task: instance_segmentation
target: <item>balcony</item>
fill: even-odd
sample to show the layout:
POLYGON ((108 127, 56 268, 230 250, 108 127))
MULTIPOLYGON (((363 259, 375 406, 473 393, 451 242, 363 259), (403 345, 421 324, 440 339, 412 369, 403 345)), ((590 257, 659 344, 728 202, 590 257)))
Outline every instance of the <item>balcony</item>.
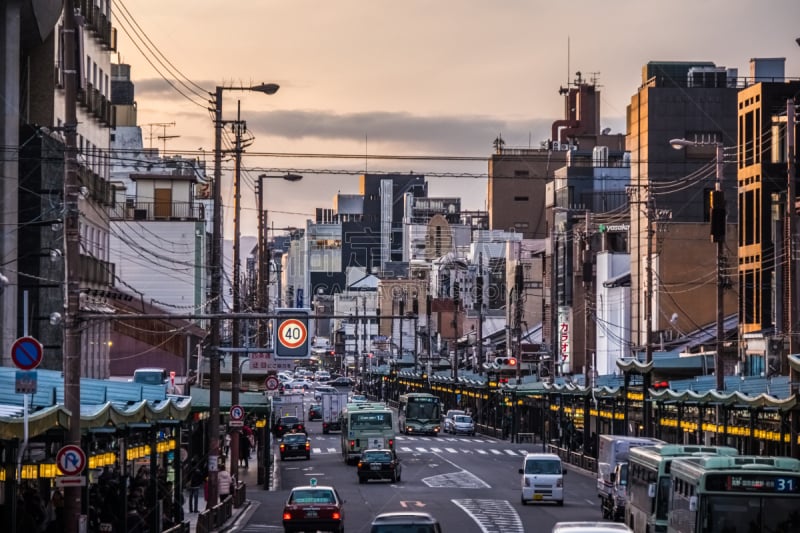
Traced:
POLYGON ((95 4, 94 0, 79 0, 79 12, 84 18, 85 29, 94 32, 94 38, 100 42, 107 50, 116 51, 117 47, 117 31, 112 25, 106 14, 102 12, 99 6, 95 4))
POLYGON ((99 260, 91 256, 81 254, 79 264, 79 278, 82 283, 91 283, 103 286, 113 286, 115 281, 115 264, 99 260))
POLYGON ((78 167, 78 179, 80 184, 88 189, 89 197, 93 200, 102 205, 112 205, 111 189, 108 181, 104 179, 86 167, 82 165, 78 167))
POLYGON ((134 221, 205 221, 204 205, 191 202, 142 202, 130 197, 125 204, 116 205, 110 210, 109 215, 112 220, 134 221))

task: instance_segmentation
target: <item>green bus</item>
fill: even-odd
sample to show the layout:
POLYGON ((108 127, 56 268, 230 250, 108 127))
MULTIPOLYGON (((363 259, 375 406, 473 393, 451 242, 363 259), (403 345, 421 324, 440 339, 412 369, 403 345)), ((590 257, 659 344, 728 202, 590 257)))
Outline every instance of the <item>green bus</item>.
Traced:
POLYGON ((394 412, 382 403, 358 402, 360 403, 348 403, 340 415, 341 425, 341 447, 342 457, 345 463, 350 464, 359 459, 363 451, 367 449, 394 449, 395 434, 394 427, 394 412))
POLYGON ((667 529, 670 488, 670 471, 673 460, 683 457, 721 455, 726 456, 735 456, 739 454, 735 448, 723 446, 660 444, 655 446, 637 447, 630 449, 627 471, 627 495, 625 509, 625 523, 636 533, 665 533, 667 529))
POLYGON ((398 429, 400 433, 410 434, 414 433, 436 435, 440 432, 442 416, 440 398, 428 393, 407 393, 399 396, 398 419, 398 429))
POLYGON ((667 532, 673 533, 745 533, 762 532, 779 533, 800 531, 800 460, 786 457, 740 456, 728 457, 708 456, 676 459, 672 464, 670 506, 667 532))

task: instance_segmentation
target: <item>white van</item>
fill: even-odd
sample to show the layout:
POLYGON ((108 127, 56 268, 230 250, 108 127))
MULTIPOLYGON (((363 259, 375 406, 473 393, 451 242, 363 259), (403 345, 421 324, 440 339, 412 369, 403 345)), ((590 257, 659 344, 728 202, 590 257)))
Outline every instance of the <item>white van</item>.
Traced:
POLYGON ((633 533, 631 529, 625 525, 620 523, 606 522, 559 522, 554 525, 551 533, 633 533))
POLYGON ((557 505, 562 506, 564 502, 563 487, 563 476, 567 473, 558 455, 549 453, 528 453, 523 461, 523 467, 518 470, 522 474, 521 489, 521 502, 524 506, 527 502, 554 501, 557 505))

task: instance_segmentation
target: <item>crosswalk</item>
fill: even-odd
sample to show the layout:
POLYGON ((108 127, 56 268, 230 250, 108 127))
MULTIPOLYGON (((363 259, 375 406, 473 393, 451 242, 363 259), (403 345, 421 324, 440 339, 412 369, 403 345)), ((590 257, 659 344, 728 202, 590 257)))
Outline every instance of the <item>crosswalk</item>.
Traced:
MULTIPOLYGON (((399 453, 440 454, 460 454, 490 456, 525 456, 531 450, 508 447, 508 443, 493 439, 471 438, 411 436, 397 435, 395 448, 399 453), (460 445, 467 443, 482 446, 466 448, 460 445)), ((340 454, 339 436, 312 437, 312 454, 340 454), (322 440, 325 444, 319 445, 322 440)))

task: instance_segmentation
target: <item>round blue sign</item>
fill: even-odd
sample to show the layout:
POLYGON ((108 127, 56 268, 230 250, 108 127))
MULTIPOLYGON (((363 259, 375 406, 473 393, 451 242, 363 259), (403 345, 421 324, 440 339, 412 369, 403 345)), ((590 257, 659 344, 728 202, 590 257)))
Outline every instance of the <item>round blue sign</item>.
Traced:
POLYGON ((16 367, 23 370, 31 370, 35 368, 41 363, 43 356, 43 349, 41 344, 33 337, 21 337, 14 342, 11 349, 11 358, 16 367))

